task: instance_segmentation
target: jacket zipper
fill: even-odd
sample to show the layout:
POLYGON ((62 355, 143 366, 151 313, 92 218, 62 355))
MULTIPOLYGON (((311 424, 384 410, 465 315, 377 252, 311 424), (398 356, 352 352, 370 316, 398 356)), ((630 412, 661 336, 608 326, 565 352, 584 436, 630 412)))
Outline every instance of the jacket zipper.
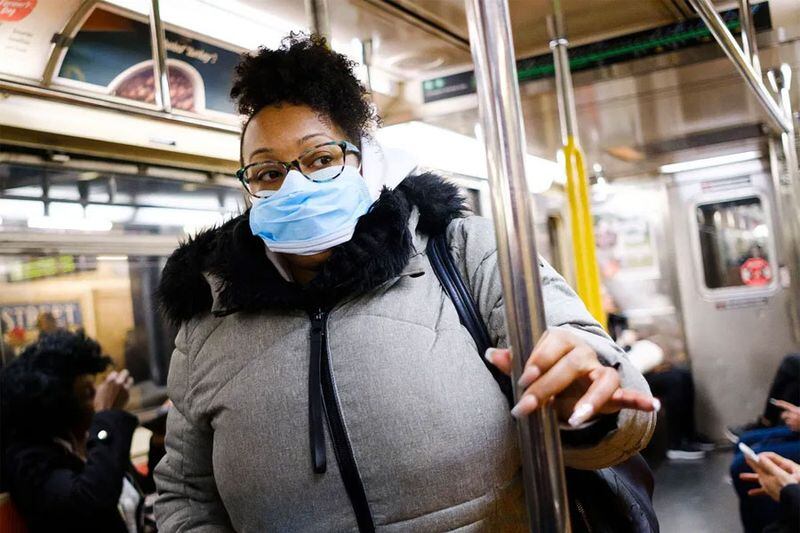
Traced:
POLYGON ((326 473, 327 467, 325 433, 323 423, 324 409, 322 391, 322 361, 326 356, 326 327, 328 312, 320 309, 310 314, 311 322, 311 335, 310 340, 311 348, 309 368, 308 394, 309 438, 313 471, 318 474, 326 473))
POLYGON ((593 530, 588 519, 586 512, 580 500, 576 499, 575 501, 575 505, 581 517, 587 533, 592 533, 593 530))
POLYGON ((375 532, 374 522, 349 439, 339 403, 329 358, 327 322, 329 311, 321 309, 309 313, 311 320, 311 352, 309 372, 309 424, 312 460, 315 473, 324 473, 326 469, 326 456, 323 416, 327 419, 328 427, 338 468, 356 517, 359 532, 375 532))

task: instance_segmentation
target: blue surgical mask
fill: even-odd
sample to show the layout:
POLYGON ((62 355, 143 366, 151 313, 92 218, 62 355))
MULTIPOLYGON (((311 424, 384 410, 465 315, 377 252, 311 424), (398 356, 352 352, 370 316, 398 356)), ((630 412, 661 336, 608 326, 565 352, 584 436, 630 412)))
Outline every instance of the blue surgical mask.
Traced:
POLYGON ((269 249, 274 252, 302 255, 311 255, 322 252, 351 239, 358 219, 367 212, 372 202, 365 180, 354 166, 346 166, 338 177, 326 180, 326 174, 337 173, 341 168, 323 169, 311 175, 314 181, 308 179, 296 169, 288 172, 280 189, 269 197, 255 199, 249 217, 250 227, 253 234, 263 239, 269 249))

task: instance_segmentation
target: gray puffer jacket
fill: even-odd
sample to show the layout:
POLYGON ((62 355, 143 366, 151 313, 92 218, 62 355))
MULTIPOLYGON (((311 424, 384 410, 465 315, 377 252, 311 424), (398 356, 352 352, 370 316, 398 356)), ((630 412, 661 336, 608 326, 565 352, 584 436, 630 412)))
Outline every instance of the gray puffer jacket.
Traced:
MULTIPOLYGON (((425 253, 427 235, 446 230, 451 250, 498 347, 507 343, 492 223, 476 216, 462 217, 462 202, 455 187, 432 175, 410 176, 393 191, 386 190, 359 223, 352 241, 337 247, 319 275, 306 287, 284 281, 267 258, 261 241, 250 233, 246 213, 176 249, 165 268, 159 295, 166 314, 181 325, 169 372, 169 393, 174 405, 168 417, 167 454, 154 473, 160 495, 155 508, 160 531, 358 531, 356 518, 341 475, 342 464, 351 456, 360 476, 371 517, 378 531, 524 531, 524 514, 515 426, 507 403, 432 270, 425 253)), ((565 281, 544 262, 542 278, 548 325, 569 329, 590 344, 606 364, 618 366, 624 387, 647 391, 646 382, 591 317, 565 281)), ((622 461, 646 445, 655 422, 652 414, 623 410, 616 419, 616 429, 593 436, 573 433, 568 440, 578 445, 564 450, 567 465, 579 468, 599 468, 622 461)))

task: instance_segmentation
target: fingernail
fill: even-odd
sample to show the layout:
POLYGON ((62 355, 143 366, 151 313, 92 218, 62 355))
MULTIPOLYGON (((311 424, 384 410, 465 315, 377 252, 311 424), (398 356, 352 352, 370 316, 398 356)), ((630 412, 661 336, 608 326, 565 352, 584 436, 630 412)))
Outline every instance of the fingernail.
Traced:
POLYGON ((658 413, 661 409, 661 402, 658 398, 653 398, 652 401, 652 405, 655 413, 658 413))
POLYGON ((518 386, 522 388, 526 388, 536 380, 540 375, 540 370, 534 365, 530 366, 523 372, 518 381, 518 386))
POLYGON ((485 351, 484 356, 484 357, 488 362, 493 364, 493 357, 495 353, 498 349, 491 347, 485 351))
POLYGON ((536 409, 538 402, 537 398, 530 394, 522 397, 518 403, 514 407, 511 411, 512 416, 518 419, 536 409))
POLYGON ((568 421, 569 425, 573 427, 577 427, 584 423, 594 412, 594 408, 591 404, 587 403, 581 403, 576 406, 571 416, 568 421))

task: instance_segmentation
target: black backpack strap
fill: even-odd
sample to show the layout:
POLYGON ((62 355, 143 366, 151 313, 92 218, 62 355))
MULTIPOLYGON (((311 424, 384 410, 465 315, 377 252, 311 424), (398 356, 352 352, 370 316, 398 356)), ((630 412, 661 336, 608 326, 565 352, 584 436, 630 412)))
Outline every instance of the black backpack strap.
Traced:
MULTIPOLYGON (((456 309, 461 323, 468 331, 472 337, 481 356, 492 344, 489 332, 476 303, 470 291, 462 277, 449 250, 446 235, 443 233, 429 237, 426 252, 434 272, 443 288, 450 298, 456 309)), ((510 378, 490 363, 484 362, 497 382, 508 401, 509 405, 513 405, 513 392, 510 378)))

